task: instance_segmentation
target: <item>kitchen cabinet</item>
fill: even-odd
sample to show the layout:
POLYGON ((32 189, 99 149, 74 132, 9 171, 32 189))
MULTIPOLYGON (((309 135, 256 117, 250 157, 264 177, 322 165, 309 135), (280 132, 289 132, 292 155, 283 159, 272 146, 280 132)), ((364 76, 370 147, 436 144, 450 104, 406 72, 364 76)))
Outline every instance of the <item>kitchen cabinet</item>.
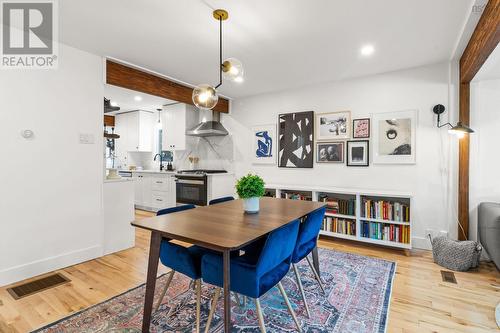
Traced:
POLYGON ((153 113, 142 111, 136 111, 115 115, 115 132, 120 135, 120 139, 116 140, 116 148, 118 156, 126 156, 127 152, 153 152, 154 121, 154 117, 153 113))
POLYGON ((133 172, 134 188, 134 200, 136 207, 148 210, 156 211, 160 209, 172 207, 176 206, 176 199, 175 176, 171 174, 156 172, 133 172))
POLYGON ((168 150, 172 151, 177 150, 186 150, 186 130, 187 130, 195 126, 198 122, 198 113, 193 106, 180 103, 172 105, 165 106, 161 114, 162 118, 163 134, 162 144, 163 150, 168 150))

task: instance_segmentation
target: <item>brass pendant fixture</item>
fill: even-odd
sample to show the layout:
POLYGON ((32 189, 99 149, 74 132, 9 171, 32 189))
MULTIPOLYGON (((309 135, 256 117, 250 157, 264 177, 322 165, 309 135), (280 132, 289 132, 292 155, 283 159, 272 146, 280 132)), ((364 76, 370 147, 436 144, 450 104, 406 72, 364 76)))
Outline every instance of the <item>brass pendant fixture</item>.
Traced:
POLYGON ((219 43, 219 83, 214 87, 208 84, 200 84, 193 89, 192 98, 194 105, 201 109, 212 109, 217 105, 218 99, 218 94, 216 89, 221 86, 223 82, 223 78, 230 81, 239 83, 243 82, 244 69, 242 64, 237 58, 229 58, 223 61, 222 52, 222 22, 228 19, 229 15, 227 11, 223 9, 218 9, 213 11, 213 16, 219 23, 220 28, 219 43))

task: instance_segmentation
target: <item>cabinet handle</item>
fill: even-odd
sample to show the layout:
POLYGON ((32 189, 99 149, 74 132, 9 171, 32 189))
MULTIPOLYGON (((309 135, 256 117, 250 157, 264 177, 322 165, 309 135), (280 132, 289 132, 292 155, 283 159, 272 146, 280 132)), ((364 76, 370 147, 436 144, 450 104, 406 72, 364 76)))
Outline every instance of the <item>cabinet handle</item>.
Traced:
POLYGON ((156 201, 164 201, 161 199, 156 199, 156 201))
POLYGON ((157 184, 162 184, 164 182, 160 181, 156 181, 157 184))

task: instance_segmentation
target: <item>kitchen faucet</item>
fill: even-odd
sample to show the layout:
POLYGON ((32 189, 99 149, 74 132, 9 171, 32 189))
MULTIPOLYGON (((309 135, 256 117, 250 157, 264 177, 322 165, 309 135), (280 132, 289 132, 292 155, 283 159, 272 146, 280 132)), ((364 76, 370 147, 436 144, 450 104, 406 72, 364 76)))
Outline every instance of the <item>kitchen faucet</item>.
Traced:
POLYGON ((159 155, 160 167, 160 171, 163 171, 164 166, 163 165, 163 158, 162 154, 157 154, 154 156, 154 160, 155 162, 157 158, 159 155))

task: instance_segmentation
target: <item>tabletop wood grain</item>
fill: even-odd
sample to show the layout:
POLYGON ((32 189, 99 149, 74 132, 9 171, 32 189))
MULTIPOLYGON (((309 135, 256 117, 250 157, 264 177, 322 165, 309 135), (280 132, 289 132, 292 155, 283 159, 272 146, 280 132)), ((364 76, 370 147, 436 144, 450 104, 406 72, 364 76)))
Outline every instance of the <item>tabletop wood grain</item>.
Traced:
POLYGON ((290 222, 303 217, 315 210, 325 205, 324 203, 263 197, 260 201, 260 210, 258 214, 244 214, 243 200, 236 200, 210 206, 198 207, 194 209, 171 214, 143 219, 132 222, 133 226, 161 233, 165 237, 175 239, 217 250, 236 250, 246 245, 272 231, 290 222))

